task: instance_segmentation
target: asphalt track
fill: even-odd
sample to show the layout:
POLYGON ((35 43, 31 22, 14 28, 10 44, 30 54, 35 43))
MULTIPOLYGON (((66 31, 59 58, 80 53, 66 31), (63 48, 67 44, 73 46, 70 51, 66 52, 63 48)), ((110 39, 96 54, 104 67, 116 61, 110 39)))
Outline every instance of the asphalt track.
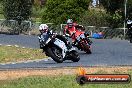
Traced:
MULTIPOLYGON (((50 68, 57 67, 55 68, 64 67, 68 67, 85 66, 132 66, 132 44, 127 41, 128 40, 112 39, 92 39, 93 42, 92 47, 92 54, 89 55, 84 53, 83 51, 78 51, 79 53, 81 58, 79 62, 73 62, 69 60, 62 63, 57 63, 55 62, 50 58, 39 60, 23 62, 13 63, 6 64, 2 63, 0 65, 0 69, 14 69, 37 68, 50 68)), ((7 45, 18 45, 22 47, 35 48, 39 48, 39 44, 38 41, 37 36, 33 36, 19 35, 8 35, 0 34, 0 44, 7 45)))

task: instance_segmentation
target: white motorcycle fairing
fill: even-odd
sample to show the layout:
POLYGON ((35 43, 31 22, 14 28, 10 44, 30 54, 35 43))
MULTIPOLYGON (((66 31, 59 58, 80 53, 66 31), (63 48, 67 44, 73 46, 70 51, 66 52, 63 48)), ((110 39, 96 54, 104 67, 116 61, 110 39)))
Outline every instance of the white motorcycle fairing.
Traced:
POLYGON ((86 37, 84 36, 86 35, 82 34, 78 36, 77 39, 79 42, 80 40, 81 37, 82 39, 86 37))
POLYGON ((55 40, 54 44, 61 48, 62 49, 62 53, 63 59, 65 57, 67 50, 67 48, 64 42, 57 38, 55 38, 55 40))

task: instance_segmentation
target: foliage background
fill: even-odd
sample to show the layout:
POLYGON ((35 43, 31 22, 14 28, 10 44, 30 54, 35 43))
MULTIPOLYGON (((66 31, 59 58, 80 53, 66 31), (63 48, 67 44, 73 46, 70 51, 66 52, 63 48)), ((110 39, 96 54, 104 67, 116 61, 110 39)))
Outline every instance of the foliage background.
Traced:
MULTIPOLYGON (((5 19, 26 20, 32 19, 35 21, 39 21, 43 23, 53 23, 58 24, 65 23, 68 18, 72 18, 73 20, 78 22, 84 25, 90 25, 99 27, 100 26, 108 26, 114 28, 119 27, 123 27, 123 23, 125 19, 124 12, 124 4, 125 0, 99 0, 100 2, 100 4, 93 8, 91 4, 92 2, 92 0, 52 0, 1 0, 0 2, 2 6, 1 5, 2 9, 0 11, 3 15, 4 14, 5 19)), ((132 0, 128 0, 127 5, 127 17, 131 18, 132 16, 132 0)))
POLYGON ((42 19, 43 22, 49 22, 58 24, 62 23, 66 23, 64 22, 69 18, 71 18, 75 21, 79 21, 79 20, 83 14, 88 8, 90 1, 91 0, 62 0, 64 1, 60 0, 47 0, 46 7, 45 5, 46 10, 44 12, 42 19))
POLYGON ((18 20, 19 19, 24 20, 28 20, 30 18, 31 14, 32 3, 31 0, 3 0, 3 9, 4 13, 3 13, 5 17, 5 19, 10 20, 11 19, 18 20))

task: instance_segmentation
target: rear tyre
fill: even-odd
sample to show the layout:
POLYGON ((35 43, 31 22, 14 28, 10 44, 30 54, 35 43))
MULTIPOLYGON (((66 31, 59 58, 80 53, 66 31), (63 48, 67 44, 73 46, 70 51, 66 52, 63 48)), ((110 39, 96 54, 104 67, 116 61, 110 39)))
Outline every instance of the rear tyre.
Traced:
POLYGON ((48 53, 48 54, 54 61, 58 63, 62 63, 64 59, 63 58, 61 50, 56 47, 52 47, 54 48, 49 48, 47 49, 48 53))
POLYGON ((72 53, 71 57, 70 57, 73 62, 78 62, 80 60, 80 56, 79 56, 78 52, 74 51, 71 51, 71 55, 72 53))

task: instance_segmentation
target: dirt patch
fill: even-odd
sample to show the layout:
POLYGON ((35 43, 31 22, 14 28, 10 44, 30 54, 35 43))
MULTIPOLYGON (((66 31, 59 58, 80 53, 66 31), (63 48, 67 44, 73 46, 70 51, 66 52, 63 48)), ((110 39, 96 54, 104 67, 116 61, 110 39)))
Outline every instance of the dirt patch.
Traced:
MULTIPOLYGON (((12 70, 0 71, 0 80, 10 80, 17 79, 22 77, 33 76, 37 75, 42 76, 50 76, 65 75, 69 75, 78 74, 78 67, 74 68, 62 68, 46 69, 36 69, 38 70, 34 69, 30 69, 18 70, 12 70)), ((122 73, 126 73, 130 70, 132 70, 132 67, 85 67, 84 69, 86 70, 87 74, 100 73, 110 73, 108 74, 118 72, 124 74, 122 73)))

